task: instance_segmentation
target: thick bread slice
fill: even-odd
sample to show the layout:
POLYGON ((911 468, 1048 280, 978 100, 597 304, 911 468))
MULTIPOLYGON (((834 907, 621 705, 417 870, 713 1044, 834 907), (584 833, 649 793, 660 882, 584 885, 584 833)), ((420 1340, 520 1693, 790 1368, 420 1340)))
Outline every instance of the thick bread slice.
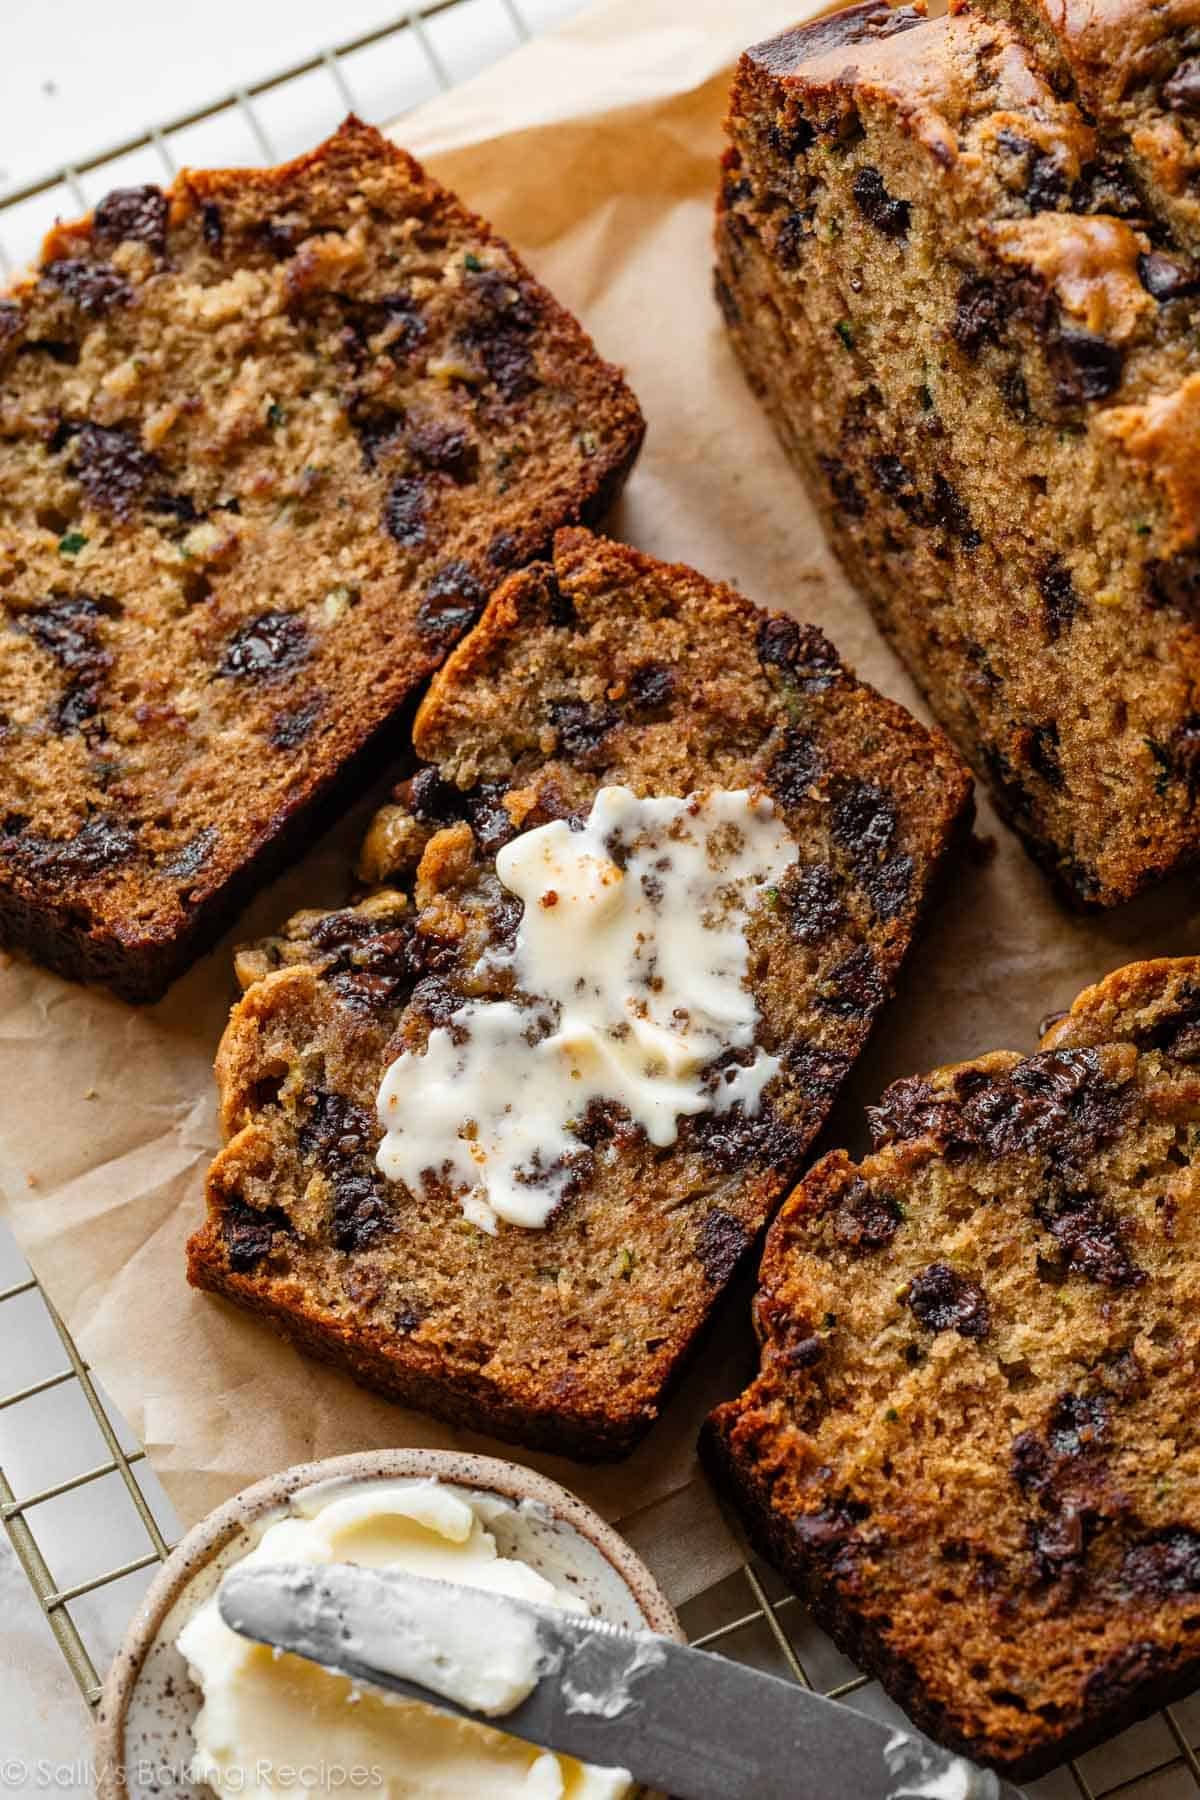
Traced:
POLYGON ((129 1000, 150 1000, 229 922, 253 888, 310 838, 317 819, 394 737, 405 707, 509 570, 545 552, 559 525, 602 517, 637 454, 644 426, 630 390, 505 242, 379 133, 352 119, 315 152, 275 170, 183 173, 171 187, 116 190, 84 221, 55 228, 39 266, 0 306, 0 939, 70 975, 104 981, 129 1000))
POLYGON ((758 609, 731 589, 575 530, 557 537, 554 561, 511 578, 436 679, 418 715, 414 745, 425 763, 370 830, 363 860, 378 888, 358 908, 298 916, 282 935, 239 959, 248 991, 234 1012, 217 1061, 227 1145, 210 1172, 207 1221, 190 1244, 190 1279, 268 1316, 286 1334, 392 1395, 463 1424, 586 1457, 621 1455, 649 1426, 709 1315, 795 1173, 894 982, 941 864, 969 811, 969 778, 945 741, 852 677, 818 630, 758 609), (762 784, 795 838, 798 860, 748 919, 749 983, 758 1008, 757 1044, 782 1060, 758 1112, 735 1107, 680 1121, 676 1142, 656 1149, 620 1106, 594 1106, 580 1125, 580 1177, 543 1229, 501 1223, 495 1237, 475 1228, 446 1187, 410 1191, 378 1174, 376 1098, 383 1072, 403 1047, 421 1054, 433 1030, 497 981, 480 958, 512 941, 522 908, 496 876, 496 851, 523 830, 587 812, 599 788, 623 783, 645 797, 762 784))
POLYGON ((1200 1678, 1200 1162, 1200 958, 1131 965, 1080 996, 1031 1057, 1001 1052, 894 1084, 869 1116, 879 1149, 856 1165, 841 1151, 824 1158, 786 1202, 767 1240, 755 1308, 763 1362, 753 1386, 711 1416, 703 1436, 706 1461, 739 1506, 755 1542, 793 1582, 837 1640, 933 1737, 1021 1780, 1039 1773, 1185 1691, 1200 1678))

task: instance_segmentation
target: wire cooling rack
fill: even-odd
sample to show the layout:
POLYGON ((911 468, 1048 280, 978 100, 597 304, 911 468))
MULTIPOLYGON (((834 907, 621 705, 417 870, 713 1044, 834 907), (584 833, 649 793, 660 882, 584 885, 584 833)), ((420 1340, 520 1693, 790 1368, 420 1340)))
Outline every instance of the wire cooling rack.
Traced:
MULTIPOLYGON (((103 1670, 145 1588, 177 1536, 177 1522, 144 1454, 93 1376, 52 1303, 0 1226, 0 1519, 67 1666, 89 1707, 99 1699, 103 1670)), ((387 120, 452 83, 485 45, 500 51, 530 36, 535 24, 576 10, 580 0, 424 0, 381 26, 315 52, 292 65, 0 193, 0 268, 8 271, 29 258, 50 217, 86 210, 113 184, 173 175, 182 159, 194 160, 195 129, 228 126, 232 143, 249 141, 252 151, 214 150, 208 159, 275 161, 305 147, 347 110, 387 120), (385 75, 383 57, 402 46, 409 55, 407 95, 397 95, 391 59, 385 75), (453 15, 458 37, 439 41, 438 24, 453 15)), ((749 1556, 739 1569, 680 1609, 691 1643, 783 1676, 881 1718, 904 1722, 880 1688, 845 1659, 773 1573, 749 1556)), ((1200 1792, 1200 1695, 1156 1715, 1027 1789, 1032 1800, 1183 1800, 1200 1792)))

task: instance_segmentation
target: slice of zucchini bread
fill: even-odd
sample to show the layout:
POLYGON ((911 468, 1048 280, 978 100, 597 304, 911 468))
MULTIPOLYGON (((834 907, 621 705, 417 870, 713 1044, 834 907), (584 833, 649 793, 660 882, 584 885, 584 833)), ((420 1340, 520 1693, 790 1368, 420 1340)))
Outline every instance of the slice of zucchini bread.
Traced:
POLYGON ((718 293, 736 350, 821 507, 836 548, 939 714, 1033 850, 1082 902, 1113 904, 1200 850, 1198 647, 1200 371, 1196 284, 1189 262, 1147 226, 1141 201, 1073 102, 1058 96, 1008 25, 969 14, 933 20, 867 3, 755 48, 743 56, 733 88, 718 226, 718 293))
POLYGON ((823 1159, 784 1205, 767 1239, 755 1308, 763 1361, 753 1386, 711 1416, 702 1440, 706 1462, 737 1503, 756 1543, 792 1581, 839 1643, 935 1738, 1020 1779, 1034 1776, 1200 1681, 1200 1426, 1196 1412, 1200 1325, 1200 959, 1135 964, 1084 993, 1029 1058, 1001 1052, 893 1085, 869 1115, 877 1150, 857 1165, 840 1151, 823 1159))
POLYGON ((0 304, 0 939, 71 975, 104 980, 129 1000, 151 999, 229 921, 252 887, 312 833, 314 805, 345 786, 509 569, 544 553, 557 526, 604 512, 636 455, 643 429, 637 404, 619 376, 501 239, 377 132, 352 120, 314 153, 276 170, 182 174, 166 194, 151 186, 112 192, 88 219, 53 231, 38 269, 0 304))
POLYGON ((388 1394, 465 1425, 588 1458, 624 1454, 651 1422, 699 1331, 795 1173, 892 987, 937 873, 969 810, 970 778, 947 742, 854 678, 818 629, 756 608, 732 590, 578 530, 558 534, 553 561, 512 576, 435 680, 415 722, 419 767, 369 830, 361 869, 374 888, 358 906, 295 918, 282 935, 238 958, 247 992, 235 1008, 217 1060, 225 1147, 210 1171, 207 1221, 190 1242, 189 1278, 262 1314, 293 1340, 388 1394), (779 839, 741 905, 737 869, 764 830, 779 839), (689 819, 701 822, 708 856, 687 875, 689 819), (637 940, 627 965, 612 958, 629 907, 637 940), (566 1054, 579 1098, 564 1097, 559 1056, 566 1054), (704 815, 724 804, 743 811, 709 829, 704 815), (591 1031, 601 988, 617 1001, 591 1031), (722 935, 738 911, 737 944, 722 935))
POLYGON ((976 0, 971 10, 1007 19, 1027 42, 1058 92, 1073 94, 1127 162, 1147 203, 1192 256, 1200 249, 1200 15, 1190 0, 1000 0, 976 0))

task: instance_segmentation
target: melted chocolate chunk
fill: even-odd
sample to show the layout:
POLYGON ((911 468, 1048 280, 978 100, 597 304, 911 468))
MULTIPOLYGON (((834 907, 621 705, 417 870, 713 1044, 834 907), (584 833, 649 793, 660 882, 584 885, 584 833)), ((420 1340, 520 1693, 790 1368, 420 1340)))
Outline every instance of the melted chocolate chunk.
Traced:
POLYGON ((1109 1404, 1102 1394, 1080 1395, 1067 1392, 1059 1397, 1050 1415, 1047 1428, 1047 1443, 1056 1456, 1076 1458, 1102 1438, 1109 1424, 1109 1404))
POLYGON ((931 508, 934 520, 949 536, 958 539, 966 553, 971 553, 979 547, 983 540, 972 520, 968 507, 952 485, 939 472, 934 475, 931 508))
POLYGON ((791 1530, 802 1552, 808 1557, 820 1563, 826 1578, 847 1579, 855 1574, 863 1545, 856 1527, 869 1516, 869 1509, 864 1503, 838 1499, 816 1512, 797 1515, 791 1522, 791 1530))
POLYGON ((435 767, 428 765, 419 769, 411 778, 407 785, 407 803, 415 818, 422 823, 441 825, 449 823, 461 816, 462 797, 457 787, 443 779, 435 767))
MULTIPOLYGON (((815 1044, 801 1043, 787 1049, 784 1058, 789 1077, 805 1103, 806 1124, 815 1130, 815 1124, 824 1116, 843 1082, 850 1066, 850 1058, 842 1052, 823 1049, 815 1044)), ((797 1138, 798 1148, 803 1147, 797 1138)))
POLYGON ((1092 1050, 1038 1052, 1002 1074, 968 1069, 956 1077, 953 1093, 933 1100, 932 1091, 919 1081, 900 1082, 887 1092, 874 1114, 880 1126, 899 1139, 932 1130, 942 1139, 948 1159, 955 1160, 979 1152, 994 1158, 1010 1154, 1041 1154, 1053 1163, 1071 1164, 1085 1159, 1120 1132, 1128 1115, 1131 1093, 1105 1080, 1097 1053, 1092 1050))
POLYGON ((848 470, 840 459, 821 454, 817 460, 827 480, 837 507, 849 517, 860 518, 865 515, 867 503, 852 472, 848 470))
POLYGON ((1160 1679, 1171 1661, 1171 1654, 1162 1644, 1149 1640, 1143 1640, 1115 1652, 1090 1674, 1084 1686, 1085 1702, 1089 1717, 1118 1715, 1133 1694, 1160 1679))
POLYGON ((312 650, 310 636, 304 621, 298 614, 273 609, 245 623, 231 637, 217 670, 218 676, 224 678, 269 681, 291 673, 308 659, 312 650))
POLYGON ((1200 984, 1184 980, 1178 985, 1172 1006, 1158 1016, 1153 1024, 1138 1030, 1135 1040, 1139 1047, 1157 1049, 1184 1062, 1200 1061, 1200 984))
POLYGON ((937 1095, 929 1083, 919 1076, 899 1080, 884 1090, 877 1104, 866 1109, 866 1117, 874 1148, 878 1148, 893 1142, 907 1141, 926 1135, 947 1136, 959 1113, 959 1102, 954 1096, 937 1095))
POLYGON ((1146 1272, 1135 1263, 1125 1240, 1126 1228, 1123 1221, 1093 1195, 1069 1192, 1048 1194, 1036 1203, 1036 1215, 1055 1240, 1066 1271, 1080 1274, 1102 1286, 1118 1290, 1139 1286, 1147 1280, 1146 1272))
POLYGON ((22 307, 15 301, 0 299, 0 348, 15 340, 22 334, 24 327, 24 313, 22 307))
POLYGON ((1097 1522, 1095 1513, 1068 1503, 1060 1513, 1026 1521, 1026 1540, 1032 1552, 1037 1576, 1044 1583, 1076 1578, 1082 1572, 1089 1540, 1093 1536, 1097 1522))
POLYGON ((902 1220, 901 1210, 893 1195, 873 1189, 862 1179, 856 1179, 839 1198, 832 1214, 832 1228, 836 1241, 844 1248, 858 1252, 881 1250, 891 1243, 902 1220))
POLYGON ((769 124, 766 133, 767 142, 772 152, 785 160, 794 162, 796 158, 806 153, 816 140, 816 131, 812 124, 798 113, 788 122, 777 121, 769 124))
POLYGON ((935 1333, 953 1329, 963 1338, 978 1340, 987 1336, 990 1328, 990 1312, 981 1286, 939 1261, 930 1265, 909 1283, 908 1304, 914 1316, 926 1328, 935 1333))
POLYGON ((550 703, 550 721, 556 730, 558 755, 586 770, 599 770, 606 766, 604 743, 606 736, 619 722, 617 713, 610 708, 594 705, 576 697, 550 703))
POLYGON ((1200 1532, 1187 1525, 1175 1524, 1151 1533, 1127 1549, 1121 1563, 1121 1579, 1126 1588, 1138 1596, 1159 1602, 1200 1593, 1200 1532))
POLYGON ((696 1240, 696 1254, 701 1263, 707 1280, 714 1286, 722 1286, 730 1280, 751 1242, 750 1236, 740 1221, 722 1210, 714 1208, 703 1219, 696 1240))
POLYGON ((469 564, 459 558, 439 566, 427 584, 417 614, 417 627, 421 634, 447 644, 455 640, 475 622, 483 610, 487 596, 469 564))
POLYGON ((815 213, 815 207, 787 213, 777 227, 775 242, 775 257, 780 266, 786 270, 798 267, 802 259, 806 245, 813 236, 815 213))
POLYGON ((1137 265, 1140 280, 1151 297, 1161 304, 1200 292, 1200 272, 1195 264, 1188 260, 1156 251, 1139 255, 1137 265))
POLYGON ((803 690, 820 693, 831 686, 845 673, 836 651, 818 627, 800 623, 784 615, 772 614, 760 623, 757 638, 757 655, 762 665, 783 669, 803 690))
POLYGON ((80 257, 54 260, 43 268, 41 276, 56 287, 86 315, 100 315, 117 305, 128 305, 134 297, 131 285, 109 263, 88 261, 80 257))
POLYGON ((1053 363, 1061 398, 1069 404, 1108 398, 1119 390, 1123 375, 1123 354, 1120 347, 1095 334, 1078 331, 1062 331, 1054 348, 1053 363))
POLYGON ((893 846, 898 826, 898 809, 894 797, 876 784, 853 779, 839 782, 830 814, 830 832, 835 841, 848 851, 853 861, 874 863, 893 846))
POLYGON ((1200 58, 1190 58, 1180 62, 1161 90, 1164 103, 1170 110, 1187 114, 1200 114, 1200 58))
POLYGON ((1057 723, 1052 720, 1032 727, 1029 734, 1028 755, 1030 766, 1039 777, 1056 790, 1060 790, 1064 784, 1059 751, 1059 735, 1057 723))
POLYGON ((284 750, 294 750, 308 738, 324 710, 324 701, 318 697, 312 697, 298 707, 273 715, 267 739, 273 748, 284 750))
POLYGON ((982 278, 965 277, 958 290, 955 317, 951 326, 951 335, 969 357, 976 357, 984 344, 999 344, 1004 330, 1005 308, 1001 294, 995 283, 982 278))
POLYGON ((783 1360, 791 1368, 800 1370, 813 1368, 825 1358, 825 1346, 820 1336, 810 1335, 801 1338, 787 1347, 783 1353, 783 1360))
POLYGON ((384 1177, 376 1171, 339 1175, 333 1181, 331 1229, 335 1248, 345 1252, 355 1252, 366 1248, 394 1228, 395 1220, 384 1177))
POLYGON ((906 853, 887 860, 876 867, 859 873, 876 918, 883 923, 899 916, 906 908, 910 898, 914 868, 913 859, 906 853))
POLYGON ((464 797, 466 813, 479 847, 486 856, 493 857, 518 834, 503 800, 508 786, 502 781, 480 785, 464 797))
POLYGON ((135 432, 118 427, 102 427, 88 421, 72 434, 71 470, 96 508, 123 519, 128 518, 150 482, 159 473, 155 456, 145 450, 135 432))
POLYGON ((766 771, 766 782, 775 798, 785 807, 799 807, 821 779, 824 771, 822 759, 812 736, 796 728, 789 728, 784 732, 782 745, 775 753, 766 771))
POLYGON ((893 239, 907 236, 910 220, 910 207, 907 201, 892 196, 886 188, 879 170, 875 166, 865 165, 857 170, 852 183, 853 198, 861 214, 880 233, 893 239))
MULTIPOLYGON (((398 478, 393 482, 384 505, 384 522, 389 533, 399 543, 407 547, 423 543, 426 538, 426 517, 428 505, 428 488, 426 478, 420 475, 406 475, 398 478)), ((377 446, 372 446, 371 456, 375 454, 377 446)))
POLYGON ((207 202, 201 208, 201 231, 204 243, 215 254, 220 254, 224 244, 224 226, 222 213, 219 205, 213 202, 207 202))
POLYGON ((479 463, 479 449, 465 431, 433 421, 408 427, 407 436, 409 447, 426 468, 448 475, 461 485, 476 480, 479 463))
POLYGON ((95 207, 93 226, 96 240, 104 244, 114 244, 128 240, 140 241, 160 255, 165 249, 169 205, 166 195, 154 184, 114 189, 95 207))
POLYGON ((130 859, 138 849, 136 833, 126 822, 112 815, 92 814, 72 838, 53 839, 28 831, 25 820, 11 817, 0 824, 0 853, 12 862, 47 880, 66 880, 85 879, 106 873, 130 859))
POLYGON ((236 1272, 248 1272, 270 1252, 275 1235, 281 1232, 291 1236, 291 1221, 282 1210, 275 1207, 257 1208, 236 1197, 226 1199, 222 1213, 221 1231, 230 1268, 236 1272))
POLYGON ((429 1021, 432 1027, 445 1027, 464 1003, 463 996, 445 980, 436 975, 429 975, 418 981, 411 991, 410 1004, 414 1012, 429 1021))
POLYGON ((804 944, 815 945, 829 937, 845 919, 845 910, 834 871, 828 864, 811 864, 793 867, 779 892, 790 929, 804 944))
POLYGON ((753 1165, 771 1168, 784 1175, 796 1167, 803 1153, 805 1143, 791 1127, 780 1120, 768 1101, 762 1100, 756 1113, 747 1114, 740 1102, 722 1112, 712 1111, 694 1116, 688 1123, 688 1135, 706 1161, 723 1170, 739 1171, 753 1165))
POLYGON ((378 1135, 371 1116, 346 1096, 330 1089, 320 1088, 305 1097, 303 1117, 297 1132, 297 1142, 301 1157, 314 1161, 327 1170, 341 1162, 372 1151, 378 1135))
POLYGON ((1055 554, 1044 562, 1037 577, 1039 591, 1044 602, 1046 630, 1050 641, 1056 642, 1072 625, 1078 608, 1078 597, 1069 568, 1061 557, 1055 554))
POLYGON ((202 828, 175 853, 163 866, 163 873, 172 880, 184 882, 194 878, 208 861, 220 838, 220 832, 216 827, 207 826, 202 828))
POLYGON ((629 701, 642 713, 659 713, 668 706, 674 694, 675 680, 673 671, 665 664, 651 660, 637 666, 631 673, 628 684, 629 701))
POLYGON ((822 1009, 835 1016, 846 1018, 866 1018, 882 1005, 886 997, 886 988, 870 947, 865 944, 855 949, 831 972, 828 985, 817 996, 822 1009))
POLYGON ((460 336, 466 352, 479 358, 505 401, 512 402, 527 396, 538 384, 531 340, 538 318, 534 297, 526 288, 507 279, 501 271, 486 268, 468 275, 466 285, 475 312, 460 336))

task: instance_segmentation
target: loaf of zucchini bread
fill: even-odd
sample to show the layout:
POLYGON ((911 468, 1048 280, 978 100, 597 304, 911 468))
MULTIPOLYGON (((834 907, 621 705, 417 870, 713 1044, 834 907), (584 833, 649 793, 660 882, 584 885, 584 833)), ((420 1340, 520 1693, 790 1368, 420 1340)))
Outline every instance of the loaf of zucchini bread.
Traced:
POLYGON ((767 1239, 755 1308, 763 1361, 753 1386, 713 1414, 704 1432, 704 1458, 740 1508, 756 1544, 791 1580, 838 1642, 936 1739, 1019 1779, 1030 1778, 1185 1691, 1200 1679, 1200 1159, 1200 958, 1132 965, 1082 994, 1030 1057, 1000 1052, 893 1085, 869 1115, 877 1148, 858 1165, 839 1151, 823 1159, 785 1203, 767 1239))
POLYGON ((1037 57, 1007 23, 970 13, 935 19, 867 2, 748 51, 734 81, 718 227, 718 294, 736 351, 817 500, 840 555, 940 716, 1034 852, 1081 902, 1111 904, 1195 856, 1200 846, 1199 640, 1200 281, 1109 139, 1042 72, 1037 57))
POLYGON ((379 133, 352 120, 314 153, 276 170, 185 173, 171 187, 116 190, 85 220, 53 231, 38 269, 0 301, 0 936, 70 975, 103 980, 128 999, 149 1000, 227 923, 251 888, 312 834, 315 810, 377 753, 413 695, 509 570, 544 552, 557 526, 603 514, 635 457, 644 427, 625 383, 504 242, 379 133))
POLYGON ((947 741, 853 678, 818 629, 757 608, 729 588, 577 530, 558 534, 553 560, 512 576, 434 681, 415 722, 416 769, 373 823, 362 852, 366 897, 340 911, 299 914, 279 936, 238 955, 244 985, 217 1058, 225 1147, 210 1170, 207 1220, 190 1243, 189 1278, 265 1316, 289 1338, 397 1399, 517 1441, 593 1458, 624 1454, 652 1421, 698 1333, 793 1177, 892 987, 942 863, 969 813, 970 779, 947 741))

